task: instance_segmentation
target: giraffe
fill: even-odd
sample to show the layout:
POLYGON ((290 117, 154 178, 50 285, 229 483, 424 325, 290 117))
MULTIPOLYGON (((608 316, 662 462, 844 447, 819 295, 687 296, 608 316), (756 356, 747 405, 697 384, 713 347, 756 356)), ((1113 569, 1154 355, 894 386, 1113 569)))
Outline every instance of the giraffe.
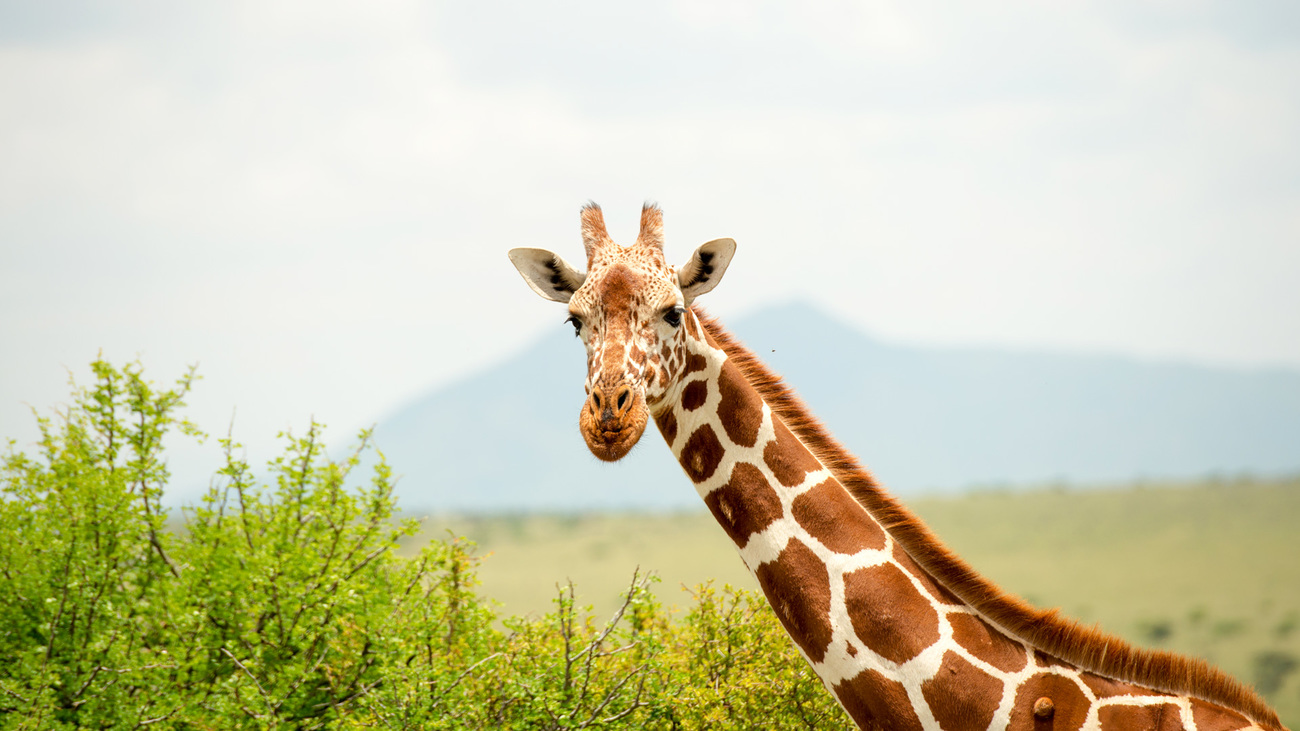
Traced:
POLYGON ((654 203, 643 206, 638 239, 626 248, 609 238, 599 205, 588 203, 579 216, 588 269, 581 272, 547 249, 518 248, 508 255, 529 286, 546 299, 568 304, 569 322, 587 349, 586 398, 579 413, 579 429, 591 452, 602 461, 617 461, 637 443, 651 419, 753 576, 800 653, 860 729, 974 729, 1222 731, 1283 728, 1274 711, 1251 690, 1201 660, 1141 648, 1007 595, 950 551, 833 439, 789 388, 693 301, 717 286, 736 250, 734 239, 716 239, 700 245, 681 268, 665 261, 662 212, 654 203))

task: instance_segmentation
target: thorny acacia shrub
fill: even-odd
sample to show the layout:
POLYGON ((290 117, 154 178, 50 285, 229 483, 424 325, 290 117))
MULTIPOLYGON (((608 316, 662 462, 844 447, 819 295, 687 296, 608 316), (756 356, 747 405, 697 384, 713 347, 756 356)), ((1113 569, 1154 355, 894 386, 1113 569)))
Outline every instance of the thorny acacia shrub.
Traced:
POLYGON ((285 450, 259 481, 229 439, 219 440, 226 460, 200 504, 183 512, 183 528, 170 531, 161 499, 168 476, 161 443, 169 430, 200 434, 176 415, 194 378, 188 373, 172 389, 156 390, 133 364, 120 369, 97 359, 93 386, 74 390, 72 405, 54 419, 38 418, 41 437, 35 457, 10 448, 0 465, 0 729, 115 728, 664 728, 843 728, 844 717, 793 650, 760 598, 741 592, 702 588, 683 619, 671 623, 640 575, 633 578, 621 611, 603 624, 578 606, 571 586, 559 594, 555 612, 540 619, 508 618, 496 630, 493 613, 474 592, 476 559, 465 541, 432 542, 411 560, 395 555, 398 540, 415 532, 413 522, 397 520, 391 475, 381 456, 364 486, 350 484, 369 438, 341 462, 327 458, 316 423, 302 436, 285 435, 285 450))

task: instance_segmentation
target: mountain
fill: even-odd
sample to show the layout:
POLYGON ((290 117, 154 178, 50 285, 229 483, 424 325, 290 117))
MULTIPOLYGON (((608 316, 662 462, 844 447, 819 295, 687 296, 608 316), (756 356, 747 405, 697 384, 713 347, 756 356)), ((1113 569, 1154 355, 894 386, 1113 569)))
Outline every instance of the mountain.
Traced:
MULTIPOLYGON (((975 485, 1061 481, 1092 483, 1148 477, 1192 477, 1214 472, 1280 473, 1300 470, 1300 372, 1280 369, 1247 371, 1165 363, 1147 363, 1114 356, 1012 352, 991 349, 910 347, 879 342, 803 303, 774 307, 728 325, 741 339, 798 391, 821 420, 882 482, 896 492, 963 489, 975 485)), ((605 465, 589 454, 576 428, 583 397, 584 351, 567 327, 558 327, 508 361, 420 398, 378 423, 375 441, 402 477, 399 487, 405 504, 443 511, 583 510, 697 508, 701 502, 652 425, 634 451, 619 463, 605 465)))

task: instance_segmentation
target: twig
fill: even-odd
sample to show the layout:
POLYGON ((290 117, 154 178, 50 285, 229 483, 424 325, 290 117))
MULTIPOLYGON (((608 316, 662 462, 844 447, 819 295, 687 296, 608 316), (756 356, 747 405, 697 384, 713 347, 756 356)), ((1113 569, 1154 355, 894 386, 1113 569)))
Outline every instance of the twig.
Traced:
MULTIPOLYGON (((578 728, 584 728, 593 723, 601 711, 610 703, 621 688, 630 680, 634 677, 645 677, 642 673, 647 667, 647 664, 643 664, 630 672, 612 688, 608 691, 599 706, 594 709, 588 719, 578 726, 578 728)), ((637 701, 634 701, 633 708, 637 706, 637 701)))
MULTIPOLYGON (((466 677, 480 665, 498 657, 504 656, 504 653, 499 652, 488 656, 476 662, 463 671, 444 689, 440 693, 437 700, 430 706, 430 710, 438 707, 452 690, 466 677)), ((428 681, 431 684, 437 681, 428 681)))
MULTIPOLYGON (((256 678, 246 666, 242 663, 226 648, 222 646, 221 650, 252 680, 262 696, 267 705, 269 711, 274 715, 276 707, 269 696, 256 678)), ((249 710, 243 709, 247 712, 249 710)))
POLYGON ((587 658, 584 670, 584 681, 580 697, 585 697, 588 688, 591 675, 591 668, 596 652, 612 632, 631 604, 638 591, 643 588, 649 578, 639 575, 639 566, 636 567, 624 601, 604 627, 603 631, 590 643, 586 649, 587 658))
POLYGON ((641 698, 644 688, 645 678, 645 674, 641 673, 637 693, 633 700, 633 702, 629 707, 618 713, 606 718, 602 719, 602 723, 607 723, 619 720, 629 715, 642 706, 641 698))

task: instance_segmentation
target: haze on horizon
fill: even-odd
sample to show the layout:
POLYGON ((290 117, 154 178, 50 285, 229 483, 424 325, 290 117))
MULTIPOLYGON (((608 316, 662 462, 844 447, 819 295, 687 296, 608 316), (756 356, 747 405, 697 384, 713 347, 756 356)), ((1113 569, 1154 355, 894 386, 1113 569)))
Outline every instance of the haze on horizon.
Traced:
POLYGON ((259 460, 270 456, 274 433, 322 419, 336 439, 389 413, 403 402, 518 351, 563 317, 525 288, 504 255, 511 246, 543 246, 580 261, 577 208, 589 198, 602 204, 616 240, 630 241, 643 199, 664 206, 670 258, 680 260, 707 238, 733 236, 740 250, 724 284, 701 302, 726 318, 777 300, 808 299, 844 321, 884 339, 924 344, 1099 352, 1245 368, 1300 367, 1300 6, 1282 2, 1003 4, 994 9, 953 2, 767 3, 685 0, 623 6, 604 3, 236 2, 232 3, 77 2, 0 4, 0 433, 27 445, 36 433, 26 403, 43 411, 67 398, 67 368, 83 380, 97 351, 117 363, 139 356, 155 382, 169 381, 194 362, 204 377, 191 399, 190 416, 213 433, 233 429, 259 460))

